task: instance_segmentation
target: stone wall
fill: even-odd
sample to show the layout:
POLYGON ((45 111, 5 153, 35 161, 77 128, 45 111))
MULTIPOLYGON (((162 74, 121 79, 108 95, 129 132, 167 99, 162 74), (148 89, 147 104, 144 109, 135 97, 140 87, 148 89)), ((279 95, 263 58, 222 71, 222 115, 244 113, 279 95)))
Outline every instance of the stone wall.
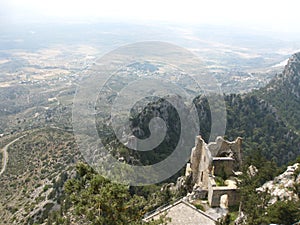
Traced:
POLYGON ((201 157, 198 173, 198 177, 197 184, 203 188, 203 189, 207 189, 209 175, 210 177, 212 170, 212 158, 209 151, 207 151, 207 149, 205 145, 204 144, 201 150, 202 151, 201 156, 201 157))
POLYGON ((226 186, 216 186, 216 183, 213 177, 211 177, 209 178, 208 189, 208 201, 210 206, 213 207, 218 207, 220 206, 221 196, 227 194, 228 196, 228 206, 234 206, 239 204, 240 197, 238 189, 226 186))
POLYGON ((226 157, 215 157, 213 159, 213 163, 214 173, 213 175, 222 177, 223 179, 225 174, 226 178, 227 178, 232 175, 233 175, 234 164, 235 162, 232 158, 226 157))
POLYGON ((213 187, 208 193, 208 201, 211 207, 218 207, 220 206, 221 196, 227 194, 228 196, 228 206, 235 206, 239 204, 240 200, 239 190, 235 188, 229 188, 225 186, 220 186, 222 187, 213 187))
POLYGON ((238 138, 232 142, 226 141, 221 137, 217 137, 216 141, 208 144, 207 145, 201 136, 196 136, 195 146, 192 150, 190 163, 190 167, 187 170, 187 174, 191 172, 192 174, 192 184, 194 184, 194 189, 207 190, 208 192, 208 198, 209 204, 213 207, 220 207, 220 199, 222 195, 228 195, 228 205, 230 206, 235 205, 239 203, 239 196, 237 188, 232 186, 225 186, 217 187, 214 179, 214 175, 219 176, 223 178, 233 175, 233 171, 237 171, 240 167, 242 163, 242 152, 241 148, 242 142, 242 138, 238 138))
POLYGON ((204 142, 200 136, 197 136, 195 142, 195 146, 192 150, 190 161, 190 167, 192 171, 192 181, 193 183, 197 183, 198 182, 199 174, 199 167, 202 155, 203 150, 202 152, 204 142))

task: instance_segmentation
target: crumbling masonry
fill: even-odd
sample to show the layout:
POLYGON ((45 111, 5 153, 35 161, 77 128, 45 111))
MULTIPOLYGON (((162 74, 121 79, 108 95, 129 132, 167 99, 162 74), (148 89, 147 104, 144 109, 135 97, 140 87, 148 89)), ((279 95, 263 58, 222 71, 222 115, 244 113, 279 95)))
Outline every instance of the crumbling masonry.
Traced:
POLYGON ((221 206, 226 207, 236 205, 239 203, 239 193, 236 184, 236 176, 242 164, 242 152, 241 148, 242 144, 242 138, 238 137, 234 142, 225 141, 222 137, 217 137, 215 142, 208 143, 207 145, 201 136, 196 136, 195 146, 192 150, 190 162, 187 166, 186 175, 192 176, 192 183, 194 186, 193 191, 200 193, 200 198, 207 198, 210 206, 215 207, 221 206))

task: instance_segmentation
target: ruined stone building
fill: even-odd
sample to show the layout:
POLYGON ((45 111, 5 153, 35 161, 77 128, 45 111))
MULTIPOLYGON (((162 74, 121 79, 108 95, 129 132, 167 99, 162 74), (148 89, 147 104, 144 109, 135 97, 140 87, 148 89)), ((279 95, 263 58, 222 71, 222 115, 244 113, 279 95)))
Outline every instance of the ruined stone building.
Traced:
POLYGON ((192 150, 191 155, 190 162, 187 166, 186 171, 186 176, 192 176, 192 183, 194 186, 194 192, 200 198, 207 198, 211 207, 218 207, 223 204, 223 207, 237 205, 239 202, 239 195, 236 183, 236 175, 240 169, 242 162, 242 152, 241 148, 242 142, 242 138, 238 137, 235 141, 231 142, 225 140, 221 137, 217 137, 216 141, 208 144, 207 145, 201 136, 196 136, 195 146, 192 150))
MULTIPOLYGON (((208 144, 203 140, 201 136, 196 136, 195 146, 192 150, 190 159, 190 163, 187 164, 185 177, 180 177, 177 181, 177 183, 183 184, 175 187, 184 186, 184 181, 191 180, 193 188, 192 193, 190 193, 185 197, 174 203, 158 209, 151 213, 149 213, 144 217, 143 221, 148 222, 157 219, 164 215, 172 220, 166 224, 172 225, 187 224, 191 225, 195 224, 199 225, 218 224, 218 220, 224 216, 222 213, 214 213, 218 211, 219 207, 224 208, 231 206, 238 205, 240 200, 239 193, 236 183, 240 168, 242 164, 242 152, 241 148, 242 144, 242 138, 237 138, 235 141, 231 142, 225 140, 221 137, 217 137, 216 141, 208 144), (204 212, 193 206, 194 202, 201 200, 207 200, 211 210, 216 206, 217 211, 213 210, 204 212)), ((190 182, 186 183, 186 185, 190 186, 190 182)))

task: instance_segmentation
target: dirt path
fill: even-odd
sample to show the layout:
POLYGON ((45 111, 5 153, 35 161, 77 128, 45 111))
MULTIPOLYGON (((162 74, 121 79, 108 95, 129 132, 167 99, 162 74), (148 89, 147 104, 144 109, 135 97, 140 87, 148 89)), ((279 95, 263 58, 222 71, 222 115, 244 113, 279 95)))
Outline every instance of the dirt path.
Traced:
POLYGON ((2 160, 2 168, 0 172, 0 176, 5 172, 8 160, 8 154, 7 150, 10 146, 11 145, 23 137, 27 135, 24 135, 15 139, 11 142, 6 145, 5 147, 0 150, 0 153, 1 151, 3 155, 2 160))

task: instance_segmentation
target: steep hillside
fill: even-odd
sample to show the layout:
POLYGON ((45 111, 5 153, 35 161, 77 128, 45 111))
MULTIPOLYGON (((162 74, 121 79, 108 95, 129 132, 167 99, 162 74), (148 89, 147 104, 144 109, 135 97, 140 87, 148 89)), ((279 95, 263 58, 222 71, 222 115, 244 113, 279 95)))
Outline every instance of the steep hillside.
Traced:
MULTIPOLYGON (((235 94, 224 96, 227 110, 227 125, 225 134, 229 140, 234 140, 237 136, 244 137, 243 146, 244 156, 251 155, 253 151, 259 149, 264 157, 265 157, 269 160, 274 160, 279 165, 285 164, 300 155, 300 151, 299 147, 300 139, 298 135, 289 129, 283 121, 277 114, 275 109, 267 102, 252 94, 243 95, 235 94)), ((210 133, 210 112, 208 103, 205 97, 200 97, 195 100, 199 115, 201 135, 207 140, 210 133)))
MULTIPOLYGON (((300 136, 299 138, 300 125, 300 53, 291 56, 283 72, 275 77, 267 86, 259 90, 244 94, 233 94, 224 96, 227 110, 227 122, 226 137, 233 140, 236 136, 240 136, 244 138, 244 152, 246 156, 251 154, 254 150, 259 149, 264 157, 269 160, 273 160, 279 165, 285 164, 300 155, 300 136)), ((205 97, 197 97, 195 101, 199 116, 201 133, 207 139, 210 131, 210 112, 208 103, 205 97)))
POLYGON ((285 172, 276 177, 272 180, 265 183, 259 188, 256 190, 259 192, 268 192, 271 196, 269 203, 272 204, 276 203, 278 201, 287 201, 285 200, 294 201, 299 201, 300 192, 300 164, 298 163, 293 164, 295 165, 288 166, 288 167, 285 172))
MULTIPOLYGON (((226 134, 227 138, 232 140, 238 136, 244 137, 244 155, 251 155, 254 150, 259 149, 264 157, 270 160, 274 160, 279 166, 287 163, 300 155, 300 139, 299 135, 300 125, 300 86, 299 82, 300 78, 300 53, 292 56, 282 74, 278 75, 268 86, 260 90, 244 94, 238 94, 224 95, 227 112, 227 121, 226 134)), ((145 156, 152 163, 156 162, 153 156, 160 159, 165 157, 173 151, 172 146, 176 146, 177 137, 179 135, 177 127, 180 127, 180 120, 176 119, 174 109, 165 106, 161 100, 151 104, 134 118, 132 120, 132 124, 133 130, 137 130, 142 133, 141 138, 147 137, 148 131, 148 125, 150 120, 154 114, 159 115, 171 126, 174 128, 169 130, 163 144, 155 150, 157 152, 138 153, 142 159, 145 156)), ((207 142, 210 134, 211 118, 210 108, 206 96, 200 96, 194 99, 194 103, 198 111, 200 126, 200 133, 207 142)))
POLYGON ((259 96, 267 101, 274 106, 277 110, 278 115, 286 122, 288 126, 294 129, 298 132, 300 131, 300 69, 300 53, 292 55, 288 62, 283 72, 277 75, 266 87, 257 92, 259 96))
POLYGON ((239 214, 239 218, 233 223, 238 225, 247 224, 293 224, 300 220, 300 203, 299 198, 300 196, 299 181, 300 172, 299 167, 299 158, 293 162, 298 162, 285 168, 285 171, 278 169, 274 163, 268 161, 258 152, 254 152, 252 156, 247 159, 244 165, 243 174, 240 178, 240 182, 239 184, 241 196, 241 207, 242 213, 239 214))
MULTIPOLYGON (((92 211, 96 209, 93 193, 106 200, 105 193, 100 191, 113 187, 118 192, 120 188, 93 173, 91 177, 80 177, 80 172, 74 173, 74 164, 80 157, 72 134, 62 130, 70 127, 71 108, 55 103, 49 108, 29 110, 25 107, 19 112, 7 103, 7 110, 0 110, 1 118, 7 118, 1 121, 2 127, 10 127, 8 131, 0 127, 0 133, 5 131, 6 135, 0 141, 1 148, 21 136, 26 135, 26 138, 19 140, 11 145, 8 150, 9 159, 4 173, 0 175, 0 217, 3 224, 29 224, 53 221, 59 218, 58 213, 61 213, 66 221, 77 217, 67 215, 74 213, 81 219, 90 209, 81 205, 91 206, 92 211), (67 209, 60 208, 62 201, 68 199, 72 202, 74 207, 64 205, 67 209), (63 191, 64 182, 69 179, 69 194, 63 191), (30 128, 42 127, 42 123, 54 127, 32 130, 24 132, 30 128), (86 187, 90 187, 88 191, 89 203, 85 202, 86 187), (79 189, 71 189, 75 184, 79 189), (56 213, 49 213, 53 209, 56 213), (86 182, 81 185, 82 181, 86 182)), ((231 141, 238 136, 244 137, 243 148, 245 156, 252 156, 255 151, 259 151, 263 157, 280 165, 286 164, 300 155, 300 83, 300 53, 292 56, 283 72, 275 77, 265 88, 246 94, 238 94, 224 95, 227 113, 227 123, 226 136, 231 141)), ((152 151, 140 152, 130 150, 121 145, 109 129, 105 130, 108 134, 105 142, 106 146, 117 159, 138 165, 150 165, 161 161, 172 153, 180 138, 180 120, 175 108, 163 99, 159 100, 150 104, 140 112, 136 112, 131 115, 131 127, 135 135, 141 138, 147 138, 150 134, 148 125, 152 118, 158 115, 166 122, 167 134, 163 142, 152 151)), ((129 187, 121 186, 121 192, 129 200, 123 203, 125 208, 128 203, 129 207, 141 214, 166 202, 170 198, 169 193, 163 193, 159 196, 160 191, 159 187, 152 187, 154 190, 133 190, 129 187)), ((193 100, 198 111, 200 123, 200 133, 207 142, 209 137, 211 124, 210 106, 205 96, 199 96, 193 100)), ((9 95, 5 99, 12 101, 20 95, 23 90, 20 89, 20 94, 9 95)), ((93 219, 86 219, 87 223, 94 220, 93 214, 89 216, 93 219)), ((114 204, 119 205, 119 197, 114 204)), ((110 206, 105 206, 105 210, 109 210, 110 206)), ((121 210, 116 207, 114 213, 121 210)), ((4 154, 0 154, 1 161, 4 154)), ((189 142, 190 148, 194 145, 189 142)))
MULTIPOLYGON (((15 137, 10 137, 9 142, 14 138, 17 141, 10 145, 8 149, 8 162, 5 171, 0 177, 0 212, 1 224, 30 224, 43 222, 48 216, 49 211, 53 209, 59 209, 61 203, 60 200, 62 193, 62 188, 65 180, 69 177, 76 161, 81 157, 76 147, 72 134, 58 129, 44 128, 31 131, 25 132, 15 137), (16 139, 21 136, 23 138, 16 139)), ((8 140, 4 141, 5 145, 8 140)))

